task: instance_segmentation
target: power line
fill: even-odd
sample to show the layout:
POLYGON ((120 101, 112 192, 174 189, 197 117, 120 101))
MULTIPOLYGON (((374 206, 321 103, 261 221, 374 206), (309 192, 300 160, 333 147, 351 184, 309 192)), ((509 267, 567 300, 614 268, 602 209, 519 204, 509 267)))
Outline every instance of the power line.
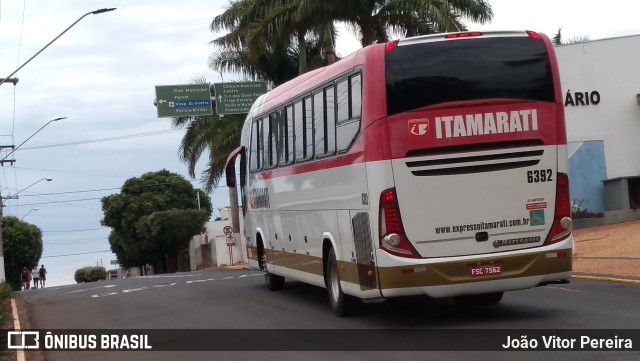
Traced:
POLYGON ((73 230, 69 230, 51 231, 44 231, 43 229, 42 233, 63 233, 78 232, 91 231, 102 230, 106 230, 110 228, 108 227, 100 227, 102 228, 87 229, 73 230))
POLYGON ((102 138, 92 139, 88 140, 46 145, 29 147, 22 148, 21 150, 30 150, 48 148, 67 146, 87 144, 102 142, 130 139, 149 136, 160 135, 178 132, 183 131, 180 129, 170 129, 168 130, 164 130, 142 133, 110 137, 108 138, 102 138))
MULTIPOLYGON (((63 200, 57 201, 43 202, 37 203, 23 204, 18 205, 20 206, 28 206, 43 205, 50 204, 67 203, 78 202, 94 200, 100 200, 103 198, 97 197, 95 198, 86 198, 71 200, 63 200)), ((15 206, 11 205, 13 206, 4 206, 8 208, 11 207, 18 207, 17 205, 15 206)))
MULTIPOLYGON (((21 197, 44 196, 54 195, 71 194, 79 193, 96 192, 104 191, 121 190, 124 188, 140 188, 147 187, 160 186, 164 185, 171 184, 171 182, 165 182, 161 183, 149 185, 131 186, 115 188, 109 188, 90 190, 73 191, 59 192, 49 193, 31 194, 21 195, 21 197)), ((225 185, 220 185, 215 189, 222 188, 229 188, 225 185)), ((198 190, 198 188, 194 188, 194 190, 198 190)))
POLYGON ((82 255, 99 253, 113 252, 110 250, 106 250, 102 251, 86 252, 81 253, 65 254, 57 255, 45 256, 40 257, 42 258, 49 258, 62 257, 71 256, 82 255))

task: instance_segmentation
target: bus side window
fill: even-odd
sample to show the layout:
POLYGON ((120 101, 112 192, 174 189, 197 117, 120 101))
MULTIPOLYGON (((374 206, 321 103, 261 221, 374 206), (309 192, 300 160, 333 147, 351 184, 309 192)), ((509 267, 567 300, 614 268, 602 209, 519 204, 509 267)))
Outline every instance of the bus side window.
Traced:
POLYGON ((292 106, 287 106, 285 110, 286 120, 286 150, 284 153, 285 156, 284 163, 289 163, 293 161, 295 149, 294 144, 294 125, 293 110, 292 106))
POLYGON ((304 157, 304 121, 303 112, 302 101, 297 101, 294 105, 294 125, 295 133, 295 161, 301 161, 304 157))
POLYGON ((361 116, 362 102, 362 95, 361 74, 357 74, 350 77, 350 120, 361 116))
POLYGON ((348 149, 358 133, 360 126, 360 121, 362 98, 361 74, 356 74, 344 80, 338 84, 338 126, 336 131, 337 135, 337 148, 340 153, 348 149), (348 96, 343 96, 345 92, 348 96), (348 91, 343 88, 348 88, 348 91), (346 98, 341 100, 341 97, 346 98))
POLYGON ((265 117, 262 119, 263 135, 263 140, 262 144, 263 146, 263 161, 264 159, 263 167, 264 169, 271 167, 271 155, 270 130, 269 117, 265 117))
POLYGON ((325 97, 326 130, 326 144, 327 154, 331 154, 335 153, 336 147, 336 126, 335 103, 335 88, 331 86, 324 89, 325 97))
POLYGON ((322 91, 314 94, 313 97, 313 113, 315 132, 315 151, 316 155, 323 155, 327 153, 326 134, 326 123, 324 113, 324 95, 322 91))
POLYGON ((309 97, 304 98, 304 111, 305 115, 304 122, 304 160, 311 158, 313 156, 314 148, 313 125, 313 116, 312 99, 309 95, 309 97))
POLYGON ((340 81, 337 85, 337 119, 339 123, 349 120, 349 98, 348 83, 347 79, 340 81))
POLYGON ((251 134, 250 157, 250 170, 252 171, 259 170, 261 166, 261 136, 260 132, 261 128, 261 123, 259 119, 253 121, 251 134))
POLYGON ((274 113, 270 114, 269 119, 270 123, 271 135, 270 140, 271 156, 271 160, 270 162, 272 166, 276 166, 278 163, 278 156, 282 149, 280 145, 281 131, 281 125, 279 121, 278 111, 274 113))

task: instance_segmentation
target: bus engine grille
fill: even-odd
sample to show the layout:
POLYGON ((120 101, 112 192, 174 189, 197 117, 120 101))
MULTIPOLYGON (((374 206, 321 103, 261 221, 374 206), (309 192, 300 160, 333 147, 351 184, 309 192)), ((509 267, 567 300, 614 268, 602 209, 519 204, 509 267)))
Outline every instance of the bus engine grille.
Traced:
POLYGON ((362 291, 376 288, 377 283, 373 257, 373 250, 369 217, 368 213, 360 212, 353 217, 352 222, 356 255, 359 284, 362 291))
POLYGON ((457 175, 489 172, 520 168, 530 167, 538 164, 545 150, 537 149, 539 150, 520 150, 516 151, 486 154, 461 156, 457 154, 455 157, 412 161, 406 162, 407 167, 411 169, 411 173, 416 176, 430 176, 457 175))

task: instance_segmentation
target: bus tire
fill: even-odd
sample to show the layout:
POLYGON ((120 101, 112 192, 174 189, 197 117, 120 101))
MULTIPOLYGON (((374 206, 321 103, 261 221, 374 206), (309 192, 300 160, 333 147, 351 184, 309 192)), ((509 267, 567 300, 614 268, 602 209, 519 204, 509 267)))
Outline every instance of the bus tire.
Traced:
POLYGON ((329 297, 332 309, 338 317, 344 317, 353 313, 355 306, 355 299, 350 296, 344 294, 341 288, 337 263, 334 250, 332 248, 328 255, 326 267, 326 283, 329 295, 329 297))
POLYGON ((269 290, 274 291, 282 289, 285 281, 284 277, 272 274, 268 271, 267 264, 266 251, 265 253, 263 245, 260 239, 258 242, 258 260, 260 269, 263 271, 264 276, 266 285, 269 290))
POLYGON ((454 298, 455 301, 462 304, 473 305, 485 305, 496 304, 500 302, 503 298, 504 292, 497 292, 493 293, 473 295, 459 296, 454 298))

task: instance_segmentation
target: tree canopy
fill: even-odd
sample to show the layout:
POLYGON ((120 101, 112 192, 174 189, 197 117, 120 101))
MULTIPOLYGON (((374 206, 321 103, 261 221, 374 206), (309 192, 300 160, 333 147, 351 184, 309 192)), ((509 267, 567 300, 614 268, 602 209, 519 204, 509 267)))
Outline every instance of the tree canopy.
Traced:
POLYGON ((190 239, 195 235, 200 234, 206 221, 210 218, 212 207, 210 198, 204 191, 195 189, 190 182, 180 175, 164 170, 147 173, 138 178, 131 178, 125 181, 120 193, 101 198, 104 216, 101 224, 113 228, 109 237, 110 248, 116 255, 120 264, 126 267, 133 267, 145 264, 164 265, 167 257, 172 257, 187 246, 190 239), (198 197, 200 204, 198 208, 198 197))
MULTIPOLYGON (((338 23, 344 24, 360 38, 362 46, 387 41, 393 36, 405 37, 443 32, 466 30, 463 19, 479 23, 489 22, 493 16, 492 8, 486 0, 360 0, 356 1, 334 0, 231 0, 223 13, 214 17, 210 25, 211 32, 227 31, 210 42, 217 46, 209 58, 209 67, 218 72, 229 72, 238 73, 252 80, 263 80, 277 86, 286 82, 305 72, 335 62, 336 27, 338 23)), ((238 146, 244 115, 227 115, 223 119, 216 115, 198 117, 182 117, 173 119, 173 127, 179 128, 184 127, 186 131, 180 146, 180 159, 188 164, 190 176, 195 176, 195 167, 202 154, 208 155, 208 168, 202 172, 202 179, 208 192, 216 187, 223 172, 224 162, 231 151, 238 146)), ((207 82, 201 78, 196 83, 207 82)))
POLYGON ((30 270, 37 266, 43 252, 42 231, 36 226, 23 221, 13 216, 3 217, 2 224, 2 231, 4 251, 5 271, 6 281, 11 284, 14 289, 20 289, 20 276, 21 270, 25 267, 30 270))

